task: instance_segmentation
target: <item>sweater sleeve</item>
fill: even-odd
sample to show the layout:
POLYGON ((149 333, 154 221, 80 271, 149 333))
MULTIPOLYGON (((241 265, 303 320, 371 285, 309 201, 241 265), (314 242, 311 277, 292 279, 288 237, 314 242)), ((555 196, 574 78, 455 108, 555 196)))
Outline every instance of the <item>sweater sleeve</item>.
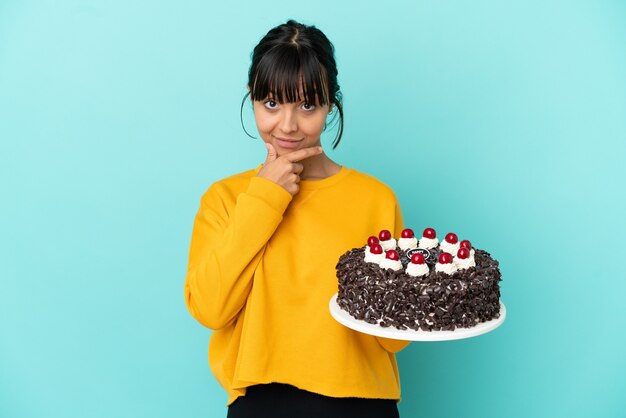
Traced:
POLYGON ((190 247, 188 267, 184 290, 187 307, 193 317, 208 328, 216 330, 223 328, 230 324, 245 304, 252 285, 255 270, 262 256, 266 244, 282 220, 283 214, 293 197, 283 188, 267 179, 256 177, 252 177, 246 191, 239 194, 233 207, 228 207, 227 192, 219 183, 214 184, 203 197, 194 222, 190 247))
MULTIPOLYGON (((411 342, 403 340, 397 340, 380 337, 376 337, 381 346, 387 351, 393 353, 399 352, 407 346, 411 342)), ((395 200, 395 220, 394 237, 399 237, 404 227, 403 218, 400 206, 396 198, 395 200)))

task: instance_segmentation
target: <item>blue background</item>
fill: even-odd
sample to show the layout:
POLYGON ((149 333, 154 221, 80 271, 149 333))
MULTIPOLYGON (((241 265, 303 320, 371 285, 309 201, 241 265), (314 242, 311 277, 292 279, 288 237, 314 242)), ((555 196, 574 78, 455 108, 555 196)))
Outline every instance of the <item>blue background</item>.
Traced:
MULTIPOLYGON (((269 29, 291 17, 321 28, 335 44, 346 113, 344 138, 337 151, 330 151, 333 130, 323 140, 332 159, 376 176, 397 190, 408 226, 453 231, 488 250, 501 261, 503 299, 509 312, 504 326, 482 337, 453 342, 414 343, 398 355, 404 395, 399 409, 404 417, 623 417, 626 412, 625 264, 626 48, 626 5, 619 1, 473 1, 299 2, 33 1, 2 0, 0 8, 0 417, 225 417, 226 395, 213 379, 206 361, 209 332, 191 318, 184 305, 183 288, 191 227, 201 194, 217 179, 258 165, 264 158, 264 146, 244 134, 238 117, 252 48, 269 29)), ((245 111, 247 130, 256 133, 250 108, 245 111)))

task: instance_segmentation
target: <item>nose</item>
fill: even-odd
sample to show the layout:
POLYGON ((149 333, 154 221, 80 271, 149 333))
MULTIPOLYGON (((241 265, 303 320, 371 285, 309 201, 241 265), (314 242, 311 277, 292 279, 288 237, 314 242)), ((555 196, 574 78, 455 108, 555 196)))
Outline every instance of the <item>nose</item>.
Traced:
POLYGON ((280 130, 286 133, 296 132, 298 128, 296 111, 288 107, 281 113, 281 119, 279 123, 280 130))

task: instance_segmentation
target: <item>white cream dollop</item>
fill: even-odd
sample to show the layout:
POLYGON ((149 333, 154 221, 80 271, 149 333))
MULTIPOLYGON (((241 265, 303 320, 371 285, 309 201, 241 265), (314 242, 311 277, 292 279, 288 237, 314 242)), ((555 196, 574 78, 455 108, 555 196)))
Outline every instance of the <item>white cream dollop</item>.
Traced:
POLYGON ((457 270, 456 265, 452 263, 447 263, 443 264, 438 262, 435 266, 435 271, 438 272, 442 272, 450 275, 456 272, 457 270))
POLYGON ((442 241, 440 245, 440 249, 442 252, 446 252, 451 254, 455 256, 457 253, 460 247, 460 243, 458 242, 455 244, 451 244, 448 242, 444 240, 445 241, 442 241))
POLYGON ((429 269, 427 264, 423 263, 424 264, 417 264, 410 262, 407 267, 406 269, 406 273, 411 276, 415 277, 424 276, 428 274, 429 273, 429 269))
POLYGON ((454 257, 453 263, 455 264, 458 270, 466 269, 471 267, 475 267, 476 265, 474 257, 472 253, 471 252, 469 257, 464 259, 458 257, 454 257))
POLYGON ((379 243, 383 249, 383 251, 394 250, 396 249, 396 239, 392 238, 388 239, 390 240, 380 240, 379 243))
POLYGON ((410 238, 402 238, 398 239, 398 245, 401 249, 406 251, 406 250, 414 248, 417 248, 417 242, 418 244, 417 238, 414 237, 410 238))
POLYGON ((436 248, 439 243, 438 239, 436 237, 434 238, 430 238, 422 237, 419 241, 419 248, 428 249, 436 248))
POLYGON ((384 253, 376 254, 372 253, 370 247, 366 246, 364 253, 365 254, 364 259, 365 262, 368 262, 378 264, 385 258, 385 254, 384 253))
POLYGON ((402 263, 398 260, 392 260, 388 258, 384 258, 380 263, 380 267, 384 269, 391 269, 395 271, 401 270, 402 268, 402 263))

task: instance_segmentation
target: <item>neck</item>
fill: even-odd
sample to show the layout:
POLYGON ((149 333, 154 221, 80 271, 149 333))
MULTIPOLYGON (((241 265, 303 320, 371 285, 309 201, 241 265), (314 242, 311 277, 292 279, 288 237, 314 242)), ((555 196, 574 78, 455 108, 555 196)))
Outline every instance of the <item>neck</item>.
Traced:
POLYGON ((303 171, 299 177, 303 180, 320 180, 332 176, 341 170, 341 166, 333 161, 323 152, 321 154, 308 158, 300 162, 304 167, 303 171))

